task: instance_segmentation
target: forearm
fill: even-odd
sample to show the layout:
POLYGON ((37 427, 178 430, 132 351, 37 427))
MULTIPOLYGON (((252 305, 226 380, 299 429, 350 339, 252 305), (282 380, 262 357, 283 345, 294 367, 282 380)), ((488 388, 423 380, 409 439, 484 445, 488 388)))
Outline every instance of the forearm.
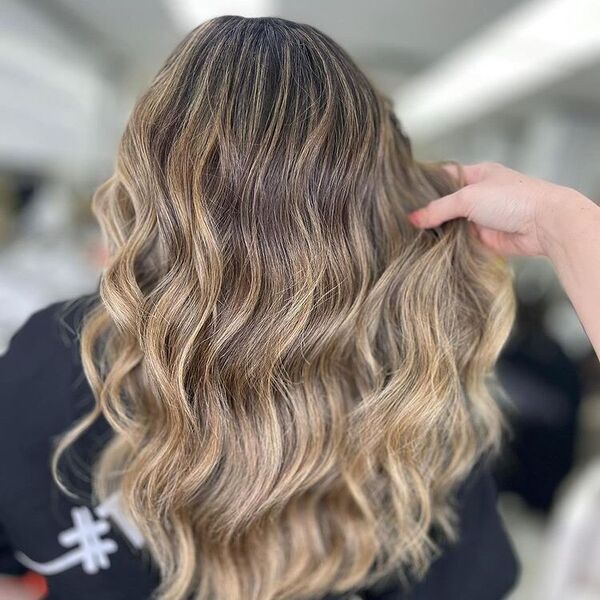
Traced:
POLYGON ((548 256, 553 263, 562 284, 599 358, 600 358, 600 208, 590 200, 569 189, 563 198, 558 198, 549 207, 544 228, 548 256))

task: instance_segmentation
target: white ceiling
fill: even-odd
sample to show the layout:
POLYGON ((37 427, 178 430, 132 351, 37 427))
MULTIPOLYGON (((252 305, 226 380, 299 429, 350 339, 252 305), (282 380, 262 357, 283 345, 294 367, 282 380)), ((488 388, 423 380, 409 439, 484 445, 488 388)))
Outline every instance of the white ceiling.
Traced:
MULTIPOLYGON (((522 2, 521 0, 379 0, 372 2, 361 0, 273 0, 274 15, 314 25, 330 35, 347 49, 365 68, 393 74, 400 78, 427 66, 465 39, 502 14, 522 2)), ((45 11, 64 21, 69 18, 71 30, 80 28, 80 35, 102 41, 106 56, 123 60, 131 64, 132 70, 145 74, 156 69, 160 63, 182 34, 170 17, 166 0, 109 0, 95 1, 69 0, 44 0, 45 11)))
MULTIPOLYGON (((527 4, 527 0, 379 0, 368 2, 364 0, 271 0, 273 14, 316 26, 331 36, 349 51, 359 63, 387 93, 392 93, 404 81, 431 65, 514 8, 527 4)), ((110 69, 121 72, 134 89, 145 85, 183 34, 173 19, 168 7, 168 0, 45 0, 37 5, 63 25, 98 57, 103 57, 110 69)), ((600 66, 593 64, 568 76, 545 92, 558 98, 600 105, 600 66)))

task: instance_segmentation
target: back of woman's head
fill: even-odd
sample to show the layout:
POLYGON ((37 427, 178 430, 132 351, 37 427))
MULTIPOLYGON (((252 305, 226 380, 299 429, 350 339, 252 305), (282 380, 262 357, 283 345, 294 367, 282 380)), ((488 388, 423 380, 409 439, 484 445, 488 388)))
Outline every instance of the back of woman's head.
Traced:
POLYGON ((114 176, 95 194, 95 209, 109 243, 111 255, 101 281, 101 301, 88 317, 82 331, 82 359, 97 401, 97 411, 65 437, 59 453, 101 413, 116 430, 98 465, 95 482, 99 496, 120 489, 125 507, 141 529, 162 574, 161 599, 275 600, 317 598, 328 591, 347 591, 392 571, 418 576, 429 566, 437 533, 453 534, 452 491, 499 435, 499 415, 486 385, 512 322, 512 292, 506 264, 488 254, 469 233, 467 222, 452 222, 434 231, 416 231, 406 218, 407 212, 457 188, 441 165, 417 163, 388 103, 335 43, 314 28, 278 19, 222 17, 199 26, 180 44, 136 106, 123 135, 114 176))

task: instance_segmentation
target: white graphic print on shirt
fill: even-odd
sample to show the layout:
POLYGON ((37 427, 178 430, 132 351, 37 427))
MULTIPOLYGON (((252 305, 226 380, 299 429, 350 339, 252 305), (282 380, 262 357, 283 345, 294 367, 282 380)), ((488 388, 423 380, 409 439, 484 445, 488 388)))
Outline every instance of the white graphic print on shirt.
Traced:
POLYGON ((21 552, 15 553, 17 560, 26 567, 43 575, 53 575, 69 569, 80 563, 85 574, 95 574, 101 569, 110 569, 110 555, 118 550, 117 542, 111 538, 103 537, 108 534, 111 528, 110 520, 114 521, 124 535, 135 548, 141 548, 144 544, 144 540, 140 532, 126 517, 120 505, 119 494, 115 493, 93 510, 99 518, 95 518, 93 512, 86 506, 71 508, 73 527, 60 532, 58 536, 58 541, 64 548, 73 548, 64 554, 50 561, 43 563, 36 562, 21 552))

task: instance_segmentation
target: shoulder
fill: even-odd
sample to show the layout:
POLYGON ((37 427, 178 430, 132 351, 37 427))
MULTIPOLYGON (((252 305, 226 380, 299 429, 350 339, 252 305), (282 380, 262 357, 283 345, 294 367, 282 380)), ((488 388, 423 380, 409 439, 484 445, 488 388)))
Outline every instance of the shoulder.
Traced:
POLYGON ((33 314, 14 334, 4 355, 0 356, 0 429, 0 437, 8 441, 26 433, 28 439, 59 433, 73 418, 73 400, 84 380, 80 362, 78 336, 83 317, 94 301, 94 297, 86 296, 81 298, 53 304, 33 314))
POLYGON ((91 305, 94 297, 90 296, 83 297, 52 304, 34 313, 25 322, 14 334, 5 353, 0 356, 0 382, 5 383, 16 380, 29 380, 36 372, 59 359, 73 358, 77 351, 79 331, 84 314, 91 305))

